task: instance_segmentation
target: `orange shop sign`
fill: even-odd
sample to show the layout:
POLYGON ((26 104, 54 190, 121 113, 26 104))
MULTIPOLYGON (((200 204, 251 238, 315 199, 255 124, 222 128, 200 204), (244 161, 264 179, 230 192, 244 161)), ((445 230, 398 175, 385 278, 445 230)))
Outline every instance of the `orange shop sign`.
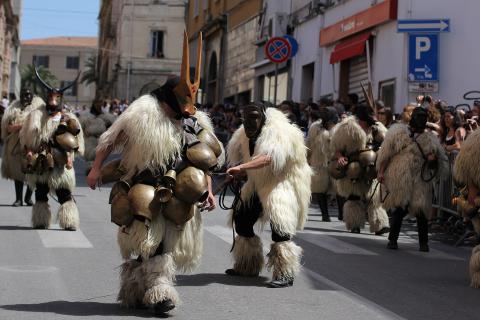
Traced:
POLYGON ((326 46, 351 35, 362 31, 377 25, 393 20, 397 20, 397 12, 398 0, 387 0, 358 13, 357 14, 325 28, 320 31, 320 46, 326 46))

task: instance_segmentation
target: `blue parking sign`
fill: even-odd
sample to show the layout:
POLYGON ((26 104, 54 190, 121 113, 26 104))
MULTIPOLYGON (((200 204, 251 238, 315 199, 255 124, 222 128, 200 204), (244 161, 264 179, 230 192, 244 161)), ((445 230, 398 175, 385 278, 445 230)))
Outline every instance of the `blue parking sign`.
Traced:
POLYGON ((409 58, 408 81, 439 81, 438 72, 438 34, 409 34, 409 58))

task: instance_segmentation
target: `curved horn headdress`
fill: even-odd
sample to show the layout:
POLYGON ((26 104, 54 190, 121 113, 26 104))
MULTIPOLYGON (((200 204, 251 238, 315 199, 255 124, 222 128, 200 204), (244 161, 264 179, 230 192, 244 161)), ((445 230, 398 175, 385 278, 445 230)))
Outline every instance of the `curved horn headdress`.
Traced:
POLYGON ((61 93, 62 93, 68 89, 75 85, 78 80, 80 76, 81 72, 80 71, 77 75, 77 76, 71 83, 64 87, 60 89, 57 90, 61 93))
POLYGON ((55 90, 54 89, 54 88, 47 84, 40 76, 38 72, 38 70, 36 66, 34 66, 35 72, 36 77, 44 87, 51 91, 55 90))
POLYGON ((60 89, 55 88, 51 86, 44 81, 39 74, 38 70, 36 66, 34 66, 35 72, 36 77, 44 87, 50 91, 54 91, 63 94, 63 92, 67 90, 73 86, 78 80, 80 76, 81 72, 79 72, 77 76, 73 82, 64 87, 60 89))
POLYGON ((180 73, 180 80, 173 90, 179 103, 183 115, 191 115, 195 114, 195 109, 196 95, 200 86, 202 55, 202 33, 200 33, 198 38, 197 57, 194 80, 193 84, 190 77, 190 68, 189 51, 188 36, 186 30, 184 32, 183 50, 182 63, 180 73))

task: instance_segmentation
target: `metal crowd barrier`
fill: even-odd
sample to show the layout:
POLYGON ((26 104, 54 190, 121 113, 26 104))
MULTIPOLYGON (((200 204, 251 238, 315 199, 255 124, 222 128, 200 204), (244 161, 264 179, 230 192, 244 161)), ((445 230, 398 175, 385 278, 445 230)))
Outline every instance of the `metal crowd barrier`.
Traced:
POLYGON ((457 157, 458 152, 453 152, 448 154, 449 161, 448 170, 447 174, 441 179, 437 182, 434 188, 433 207, 438 209, 438 216, 441 217, 445 213, 453 215, 458 215, 456 206, 452 202, 454 195, 458 193, 458 189, 455 186, 453 179, 453 171, 456 155, 457 157))

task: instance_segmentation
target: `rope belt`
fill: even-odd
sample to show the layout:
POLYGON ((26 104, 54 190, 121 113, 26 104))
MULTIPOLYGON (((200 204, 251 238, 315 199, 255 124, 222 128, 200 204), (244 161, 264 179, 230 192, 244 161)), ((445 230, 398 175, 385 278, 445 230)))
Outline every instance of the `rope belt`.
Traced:
POLYGON ((241 198, 241 183, 237 181, 233 180, 231 182, 225 183, 220 193, 219 198, 219 205, 221 209, 226 210, 233 210, 232 225, 232 235, 233 239, 232 246, 229 252, 232 252, 235 246, 235 235, 234 218, 237 213, 238 204, 243 205, 243 201, 241 198), (230 206, 226 205, 225 201, 228 190, 235 196, 230 206))

